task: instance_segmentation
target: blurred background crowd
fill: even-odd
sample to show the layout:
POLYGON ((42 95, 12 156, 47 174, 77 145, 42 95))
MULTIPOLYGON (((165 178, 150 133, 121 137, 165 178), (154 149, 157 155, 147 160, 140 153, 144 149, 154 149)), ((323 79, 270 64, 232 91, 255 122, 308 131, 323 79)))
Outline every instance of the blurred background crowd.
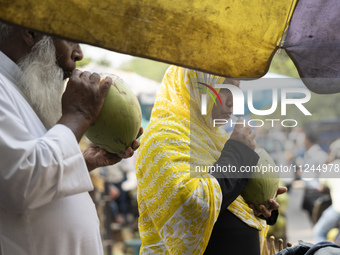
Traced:
MULTIPOLYGON (((262 116, 263 119, 296 119, 298 124, 294 127, 285 127, 281 125, 254 128, 257 133, 256 141, 259 146, 264 148, 272 157, 277 165, 290 167, 296 170, 282 176, 281 184, 288 187, 288 193, 279 197, 280 209, 280 215, 275 225, 270 227, 269 234, 296 245, 299 240, 314 243, 324 240, 331 240, 340 245, 339 231, 340 215, 340 173, 339 169, 340 157, 340 115, 339 95, 320 95, 312 93, 310 101, 304 105, 313 115, 307 116, 293 108, 287 108, 287 116, 279 116, 280 110, 269 116, 262 116), (300 166, 307 166, 314 169, 307 174, 300 166), (333 167, 331 175, 322 176, 326 172, 330 172, 325 167, 333 167)), ((140 243, 138 232, 138 211, 136 197, 137 180, 135 174, 135 156, 113 166, 97 169, 90 174, 95 188, 91 195, 96 206, 101 223, 102 236, 106 254, 138 254, 140 243)), ((113 73, 124 79, 138 97, 142 109, 143 119, 142 125, 144 129, 148 124, 154 100, 164 74, 169 65, 145 59, 124 56, 117 53, 113 56, 106 55, 104 50, 84 45, 84 55, 89 57, 82 60, 77 68, 100 73, 113 73)), ((276 54, 268 74, 263 79, 273 79, 271 84, 278 80, 289 78, 297 78, 296 68, 284 52, 276 54)), ((254 108, 259 109, 267 109, 271 106, 272 98, 272 89, 264 86, 253 85, 254 108)), ((250 112, 246 112, 245 119, 261 119, 261 116, 253 116, 250 112)), ((246 90, 250 82, 241 81, 241 89, 246 90)), ((304 87, 303 83, 294 80, 293 86, 304 87)), ((81 146, 87 143, 86 138, 82 139, 81 146)), ((233 130, 224 127, 229 133, 233 130)))

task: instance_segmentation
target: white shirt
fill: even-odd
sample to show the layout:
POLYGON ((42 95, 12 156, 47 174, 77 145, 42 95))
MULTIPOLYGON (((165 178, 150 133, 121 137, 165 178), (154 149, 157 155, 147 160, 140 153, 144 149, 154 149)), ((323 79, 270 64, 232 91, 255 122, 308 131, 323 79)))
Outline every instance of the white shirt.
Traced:
POLYGON ((0 51, 0 255, 92 255, 103 254, 99 228, 99 222, 94 205, 88 193, 93 188, 87 168, 78 144, 74 135, 70 129, 63 125, 57 125, 47 131, 33 110, 16 87, 16 77, 22 73, 19 67, 0 51))

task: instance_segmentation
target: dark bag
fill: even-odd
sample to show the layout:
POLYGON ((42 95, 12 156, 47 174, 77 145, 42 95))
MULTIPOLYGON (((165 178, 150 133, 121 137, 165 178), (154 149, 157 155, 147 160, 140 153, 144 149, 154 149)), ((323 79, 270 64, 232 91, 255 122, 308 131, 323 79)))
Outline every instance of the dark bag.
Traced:
POLYGON ((324 194, 319 193, 317 190, 312 188, 306 187, 305 189, 303 201, 302 206, 303 209, 307 211, 310 217, 310 219, 312 219, 312 215, 315 201, 324 194))
POLYGON ((275 255, 339 255, 340 253, 340 246, 329 241, 326 241, 320 242, 314 245, 309 243, 305 243, 301 241, 300 241, 299 245, 293 246, 280 251, 280 252, 275 255))

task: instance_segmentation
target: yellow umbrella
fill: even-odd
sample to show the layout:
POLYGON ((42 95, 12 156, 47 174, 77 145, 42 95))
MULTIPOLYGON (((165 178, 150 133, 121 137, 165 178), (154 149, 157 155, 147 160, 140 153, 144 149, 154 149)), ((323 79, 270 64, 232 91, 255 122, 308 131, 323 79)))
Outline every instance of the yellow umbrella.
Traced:
POLYGON ((244 78, 257 78, 263 76, 268 70, 270 61, 276 50, 281 43, 281 39, 288 24, 297 0, 204 0, 105 0, 57 0, 0 0, 0 19, 8 22, 72 40, 135 56, 147 58, 192 68, 224 76, 244 78))

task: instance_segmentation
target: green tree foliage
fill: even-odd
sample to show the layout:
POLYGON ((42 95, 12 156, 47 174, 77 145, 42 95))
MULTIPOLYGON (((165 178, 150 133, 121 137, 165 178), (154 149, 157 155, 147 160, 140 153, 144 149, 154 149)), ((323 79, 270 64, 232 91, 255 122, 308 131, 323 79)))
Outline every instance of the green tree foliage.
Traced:
MULTIPOLYGON (((297 120, 300 126, 301 126, 311 121, 321 121, 333 118, 338 118, 340 111, 340 94, 318 94, 311 92, 311 98, 308 103, 303 104, 308 111, 313 115, 309 116, 305 116, 295 105, 287 105, 287 116, 281 116, 281 111, 280 102, 278 103, 278 107, 276 111, 269 116, 252 116, 252 118, 261 119, 271 119, 269 118, 278 119, 293 119, 297 120)), ((296 78, 300 77, 296 68, 294 64, 290 58, 283 49, 275 54, 270 67, 269 72, 277 73, 280 74, 296 78)), ((271 107, 269 106, 267 109, 271 107)))
POLYGON ((108 60, 104 58, 105 59, 101 59, 96 62, 97 64, 101 66, 110 67, 111 66, 111 62, 108 60))
POLYGON ((87 65, 93 60, 90 58, 84 58, 80 61, 77 61, 77 63, 76 61, 77 67, 82 67, 87 65))
MULTIPOLYGON (((120 67, 122 70, 135 72, 141 75, 159 82, 161 81, 163 77, 165 72, 170 65, 160 62, 142 58, 135 57, 131 60, 122 64, 120 67)), ((270 72, 276 73, 288 76, 297 78, 299 76, 294 64, 283 49, 275 54, 272 60, 269 71, 270 72)))
POLYGON ((285 51, 286 50, 281 50, 277 52, 276 52, 274 56, 270 65, 269 72, 280 74, 296 78, 300 78, 297 70, 294 64, 290 58, 285 51))
POLYGON ((161 82, 166 71, 170 65, 160 62, 147 59, 141 58, 136 57, 129 61, 124 63, 119 68, 125 71, 131 71, 139 74, 150 79, 157 81, 157 82, 161 82))

